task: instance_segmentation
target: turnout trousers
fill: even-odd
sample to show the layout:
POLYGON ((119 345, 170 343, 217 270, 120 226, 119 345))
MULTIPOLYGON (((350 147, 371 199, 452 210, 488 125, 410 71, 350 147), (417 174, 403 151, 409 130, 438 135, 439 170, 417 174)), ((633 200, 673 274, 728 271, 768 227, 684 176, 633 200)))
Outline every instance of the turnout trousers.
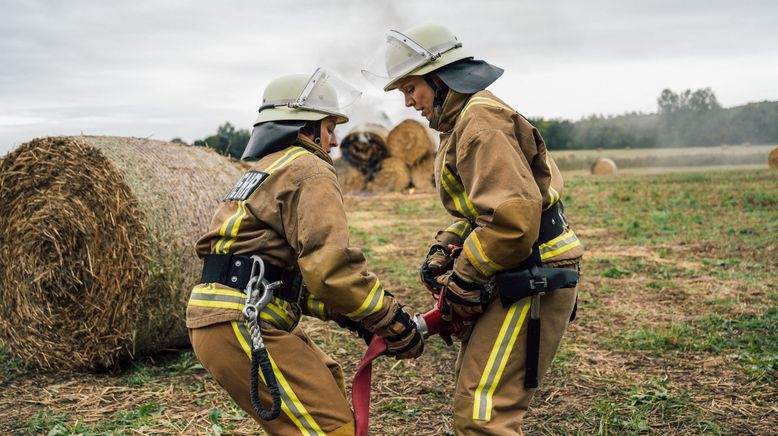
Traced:
MULTIPOLYGON (((530 316, 531 297, 520 300, 505 308, 497 296, 476 322, 469 338, 462 343, 456 366, 456 386, 454 406, 454 427, 457 435, 499 435, 522 434, 521 423, 536 389, 524 388, 527 341, 527 322, 530 316)), ((576 302, 577 288, 563 288, 551 292, 541 297, 541 328, 538 379, 540 384, 556 353, 576 302)))
MULTIPOLYGON (((231 321, 188 330, 190 339, 197 358, 221 387, 225 389, 241 408, 249 414, 269 435, 354 435, 355 431, 353 414, 346 396, 343 375, 340 366, 313 343, 299 326, 288 332, 274 327, 265 322, 261 322, 262 336, 270 356, 281 393, 282 411, 279 417, 271 421, 262 421, 253 410, 249 392, 251 364, 250 339, 246 324, 241 321, 231 321)), ((272 401, 265 385, 261 381, 260 396, 264 408, 269 409, 272 401)))

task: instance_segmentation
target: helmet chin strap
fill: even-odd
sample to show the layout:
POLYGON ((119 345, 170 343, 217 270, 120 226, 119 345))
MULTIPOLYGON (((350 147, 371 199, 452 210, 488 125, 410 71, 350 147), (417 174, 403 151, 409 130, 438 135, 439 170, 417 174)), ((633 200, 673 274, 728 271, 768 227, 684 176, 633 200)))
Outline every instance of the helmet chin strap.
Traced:
POLYGON ((432 78, 430 73, 429 73, 422 76, 428 85, 432 88, 434 95, 433 104, 434 110, 439 112, 442 108, 448 89, 446 86, 439 86, 432 78))
POLYGON ((313 129, 313 142, 318 145, 322 144, 321 143, 321 120, 317 120, 319 121, 315 121, 312 123, 313 129))

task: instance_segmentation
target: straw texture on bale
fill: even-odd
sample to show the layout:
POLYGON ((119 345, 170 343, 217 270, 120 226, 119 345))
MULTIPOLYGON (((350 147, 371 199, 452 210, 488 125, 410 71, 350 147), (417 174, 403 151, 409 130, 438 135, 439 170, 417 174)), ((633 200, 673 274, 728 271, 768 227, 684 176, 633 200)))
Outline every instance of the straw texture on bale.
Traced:
POLYGON ((434 153, 435 145, 432 135, 429 129, 418 121, 407 119, 402 122, 393 128, 389 134, 387 140, 387 147, 389 152, 389 156, 400 159, 408 165, 412 166, 428 155, 434 153))
POLYGON ((334 162, 334 166, 336 170, 338 181, 341 187, 342 193, 360 192, 365 189, 367 179, 358 169, 350 165, 345 159, 341 158, 334 162))
POLYGON ((343 158, 350 164, 358 169, 369 178, 373 176, 378 169, 380 163, 387 155, 387 145, 386 145, 388 130, 382 125, 374 123, 367 123, 355 127, 348 132, 341 142, 340 147, 343 158))
POLYGON ((772 149, 768 156, 768 164, 769 168, 771 168, 778 169, 778 147, 777 147, 773 149, 772 149))
POLYGON ((201 264, 194 251, 195 240, 204 232, 220 200, 242 173, 225 158, 208 149, 137 138, 97 137, 44 137, 22 145, 7 156, 0 166, 0 279, 3 283, 0 300, 0 343, 31 365, 50 368, 89 369, 112 366, 120 361, 187 344, 184 316, 189 290, 199 279, 201 264))
POLYGON ((368 191, 379 193, 390 192, 400 192, 409 186, 410 182, 410 172, 406 164, 401 160, 397 158, 387 158, 381 162, 381 167, 372 180, 368 182, 367 187, 368 191))
POLYGON ((410 169, 412 183, 417 192, 421 193, 428 192, 435 192, 434 175, 433 176, 435 156, 431 154, 423 158, 412 167, 410 169))
POLYGON ((612 175, 616 173, 617 167, 615 163, 612 159, 606 158, 598 158, 594 163, 591 168, 591 175, 612 175))

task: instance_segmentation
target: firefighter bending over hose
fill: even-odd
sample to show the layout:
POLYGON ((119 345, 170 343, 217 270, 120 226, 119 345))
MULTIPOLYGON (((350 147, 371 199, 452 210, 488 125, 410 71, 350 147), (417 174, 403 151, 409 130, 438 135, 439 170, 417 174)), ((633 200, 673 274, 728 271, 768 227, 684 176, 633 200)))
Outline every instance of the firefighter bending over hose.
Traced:
POLYGON ((540 134, 523 116, 486 89, 504 70, 472 57, 449 29, 438 25, 421 25, 402 32, 389 31, 375 59, 363 71, 364 76, 387 91, 397 89, 402 92, 406 106, 414 108, 429 120, 430 127, 440 132, 440 143, 434 169, 435 184, 444 207, 455 220, 449 227, 438 232, 420 271, 423 283, 434 293, 442 293, 444 312, 449 317, 458 317, 473 326, 468 337, 464 334, 456 366, 454 409, 454 428, 458 435, 487 434, 521 434, 521 423, 536 388, 551 363, 569 321, 574 317, 577 294, 576 284, 583 247, 568 224, 560 201, 563 185, 562 177, 540 134))
POLYGON ((312 75, 286 75, 271 82, 265 90, 258 117, 242 159, 257 159, 219 206, 207 232, 197 243, 197 253, 205 260, 201 282, 192 291, 186 315, 191 343, 198 359, 229 395, 269 433, 275 435, 354 435, 354 418, 346 396, 342 368, 315 345, 297 324, 302 314, 333 321, 369 336, 374 333, 384 338, 388 346, 387 353, 399 359, 419 357, 424 343, 412 319, 413 311, 384 290, 378 278, 368 270, 362 251, 349 246, 348 229, 343 200, 329 153, 335 144, 334 127, 348 120, 341 110, 356 99, 360 94, 325 70, 319 69, 312 75), (280 402, 280 416, 273 410, 271 390, 280 402), (259 404, 252 400, 251 391, 259 389, 259 404), (252 357, 259 361, 260 371, 252 370, 252 357), (261 376, 262 382, 251 384, 252 374, 261 376))

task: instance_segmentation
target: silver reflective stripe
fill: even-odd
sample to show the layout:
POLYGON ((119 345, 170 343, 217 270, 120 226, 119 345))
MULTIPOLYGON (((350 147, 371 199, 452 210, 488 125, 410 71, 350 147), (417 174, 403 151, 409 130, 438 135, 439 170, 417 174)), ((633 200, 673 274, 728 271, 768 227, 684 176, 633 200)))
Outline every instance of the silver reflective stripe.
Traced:
POLYGON ((242 304, 245 303, 245 297, 230 296, 226 295, 210 294, 206 294, 194 292, 191 295, 190 299, 194 300, 213 301, 227 302, 234 303, 238 303, 242 304))

